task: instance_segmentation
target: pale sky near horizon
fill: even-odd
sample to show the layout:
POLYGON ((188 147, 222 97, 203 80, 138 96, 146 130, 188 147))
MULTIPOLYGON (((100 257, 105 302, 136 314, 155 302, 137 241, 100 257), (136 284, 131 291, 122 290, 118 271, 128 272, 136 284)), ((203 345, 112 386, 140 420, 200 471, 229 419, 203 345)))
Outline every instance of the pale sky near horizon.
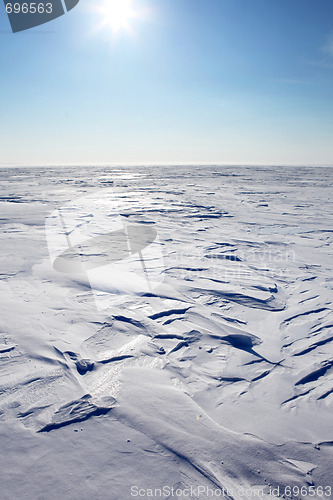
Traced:
POLYGON ((108 0, 80 0, 79 4, 69 13, 38 28, 15 34, 11 33, 4 6, 0 4, 1 75, 0 88, 0 164, 90 164, 198 163, 273 164, 333 164, 333 0, 132 0, 132 8, 136 15, 128 19, 128 29, 121 29, 116 33, 109 23, 102 24, 106 11, 95 6, 108 0))

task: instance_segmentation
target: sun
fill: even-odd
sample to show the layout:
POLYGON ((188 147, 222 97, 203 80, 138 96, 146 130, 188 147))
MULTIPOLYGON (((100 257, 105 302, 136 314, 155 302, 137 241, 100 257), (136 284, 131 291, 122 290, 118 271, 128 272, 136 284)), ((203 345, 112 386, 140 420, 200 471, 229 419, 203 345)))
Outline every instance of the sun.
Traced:
POLYGON ((137 14, 133 6, 133 0, 104 0, 101 4, 98 9, 103 17, 103 26, 109 27, 115 34, 121 31, 130 31, 130 20, 135 17, 137 17, 137 14))

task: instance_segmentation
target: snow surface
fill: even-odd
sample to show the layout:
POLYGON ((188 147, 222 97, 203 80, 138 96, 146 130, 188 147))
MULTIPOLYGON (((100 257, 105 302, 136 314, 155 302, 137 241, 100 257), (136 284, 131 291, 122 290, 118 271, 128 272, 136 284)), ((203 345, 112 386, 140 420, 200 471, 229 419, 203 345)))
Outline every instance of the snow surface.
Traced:
POLYGON ((1 499, 131 499, 141 487, 139 498, 152 498, 153 490, 166 486, 178 491, 161 498, 183 498, 192 485, 192 498, 287 498, 291 486, 291 498, 331 498, 328 487, 333 488, 333 358, 332 268, 333 168, 241 167, 190 167, 144 167, 16 168, 0 169, 1 194, 0 199, 1 238, 0 267, 0 399, 1 499), (199 491, 196 487, 211 488, 215 494, 199 491))

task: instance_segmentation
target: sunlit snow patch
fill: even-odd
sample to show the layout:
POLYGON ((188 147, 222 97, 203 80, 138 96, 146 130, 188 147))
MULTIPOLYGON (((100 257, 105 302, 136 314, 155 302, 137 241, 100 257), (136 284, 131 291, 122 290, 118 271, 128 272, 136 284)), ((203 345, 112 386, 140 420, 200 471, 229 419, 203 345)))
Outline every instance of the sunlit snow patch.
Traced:
POLYGON ((101 310, 110 307, 115 297, 123 294, 139 296, 153 291, 163 279, 164 262, 158 235, 154 226, 136 217, 135 222, 131 222, 129 217, 123 216, 119 214, 121 200, 112 189, 106 189, 74 200, 51 213, 46 220, 45 226, 49 252, 53 268, 58 272, 84 275, 89 282, 95 298, 97 308, 101 310))

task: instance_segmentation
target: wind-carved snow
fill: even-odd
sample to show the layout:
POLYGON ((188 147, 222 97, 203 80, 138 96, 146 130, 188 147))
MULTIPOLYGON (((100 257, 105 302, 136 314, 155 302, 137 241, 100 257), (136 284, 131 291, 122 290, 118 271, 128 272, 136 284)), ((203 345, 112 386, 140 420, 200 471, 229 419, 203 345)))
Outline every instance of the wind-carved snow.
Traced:
MULTIPOLYGON (((269 488, 291 486, 332 486, 333 323, 332 300, 332 169, 216 167, 32 169, 2 169, 0 287, 2 310, 0 321, 0 420, 4 430, 0 442, 8 455, 8 462, 30 475, 20 457, 19 446, 7 446, 6 436, 11 432, 13 443, 30 442, 26 452, 44 472, 35 482, 27 483, 29 498, 37 498, 38 481, 54 486, 48 498, 72 498, 70 488, 80 488, 86 466, 105 473, 104 457, 117 468, 120 482, 91 475, 80 498, 130 498, 130 486, 137 483, 144 487, 205 485, 230 492, 224 497, 241 499, 240 488, 257 488, 270 499, 269 488), (45 461, 51 469, 60 471, 59 454, 76 459, 77 470, 69 479, 63 471, 59 484, 54 485, 41 463, 44 446, 58 450, 45 461), (80 456, 75 450, 73 431, 80 437, 80 456), (96 452, 96 428, 101 435, 96 452), (152 477, 152 463, 160 465, 152 477), (140 478, 133 472, 140 463, 140 478)), ((24 497, 24 489, 7 474, 2 481, 10 499, 24 497)))

